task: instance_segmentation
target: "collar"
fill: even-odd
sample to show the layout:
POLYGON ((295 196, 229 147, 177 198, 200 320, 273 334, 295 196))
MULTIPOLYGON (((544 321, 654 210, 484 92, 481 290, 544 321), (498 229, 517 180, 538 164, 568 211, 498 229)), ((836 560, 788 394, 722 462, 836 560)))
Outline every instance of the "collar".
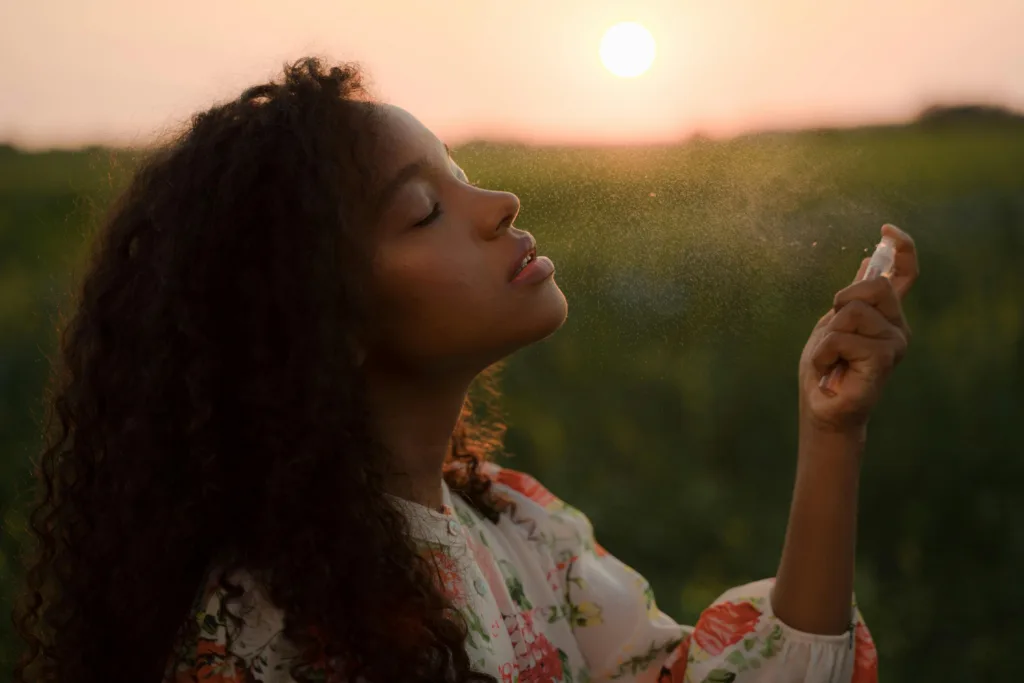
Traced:
POLYGON ((442 508, 439 510, 389 494, 385 494, 388 499, 408 520, 411 534, 416 539, 448 545, 461 538, 461 525, 454 509, 451 493, 446 483, 442 479, 442 508))

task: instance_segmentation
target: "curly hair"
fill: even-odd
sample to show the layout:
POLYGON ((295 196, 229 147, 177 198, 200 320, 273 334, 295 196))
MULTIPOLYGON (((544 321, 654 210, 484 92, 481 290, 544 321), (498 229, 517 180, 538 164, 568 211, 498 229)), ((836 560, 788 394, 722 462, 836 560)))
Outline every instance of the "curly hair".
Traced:
MULTIPOLYGON (((383 495, 383 447, 370 429, 359 360, 353 343, 373 312, 368 292, 375 138, 380 117, 356 66, 307 57, 285 65, 283 79, 249 88, 238 98, 196 115, 172 139, 149 152, 105 217, 63 328, 46 398, 45 444, 36 467, 38 497, 29 514, 31 547, 14 622, 25 645, 14 680, 72 683, 159 680, 199 585, 214 559, 257 576, 285 615, 285 636, 311 657, 343 662, 343 677, 385 681, 495 680, 471 669, 465 649, 466 628, 411 540, 405 519, 383 495)), ((491 399, 475 409, 467 397, 446 458, 445 478, 452 489, 494 520, 497 506, 478 464, 500 446, 503 429, 491 399)), ((469 394, 495 399, 492 367, 469 394)))

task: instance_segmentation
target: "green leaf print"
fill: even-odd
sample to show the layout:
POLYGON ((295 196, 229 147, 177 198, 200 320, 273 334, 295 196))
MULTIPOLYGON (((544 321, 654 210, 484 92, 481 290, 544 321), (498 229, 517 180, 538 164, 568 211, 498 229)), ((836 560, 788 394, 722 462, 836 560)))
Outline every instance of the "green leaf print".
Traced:
POLYGON ((326 679, 326 671, 323 667, 309 664, 303 664, 298 667, 298 680, 307 681, 310 683, 325 683, 326 679))
POLYGON ((744 671, 748 668, 747 663, 743 655, 739 650, 735 650, 726 657, 726 661, 736 667, 740 672, 744 671))
POLYGON ((573 683, 573 677, 567 654, 559 648, 557 651, 562 666, 563 678, 563 683, 573 683))
POLYGON ((702 683, 733 683, 736 678, 736 674, 722 669, 714 669, 703 679, 702 683))
POLYGON ((562 619, 570 619, 570 606, 567 604, 545 606, 547 607, 540 606, 536 607, 534 611, 535 619, 539 619, 549 624, 553 624, 562 619))
POLYGON ((648 583, 644 588, 643 594, 645 599, 645 607, 648 612, 651 611, 655 603, 655 598, 654 594, 653 589, 648 583))
POLYGON ((456 515, 460 521, 465 527, 470 528, 474 527, 476 525, 476 521, 469 511, 462 509, 456 505, 455 510, 456 515))
POLYGON ((743 641, 744 650, 749 652, 751 650, 756 646, 756 639, 752 638, 743 641))
POLYGON ((533 608, 525 593, 522 583, 511 563, 503 559, 499 559, 498 564, 507 586, 510 596, 520 608, 522 610, 529 610, 533 608))
POLYGON ((654 660, 657 659, 662 651, 670 651, 675 649, 681 641, 680 639, 675 639, 668 644, 672 647, 666 647, 666 644, 652 643, 647 652, 641 655, 637 655, 622 663, 617 670, 610 678, 614 680, 623 677, 628 673, 634 676, 650 667, 654 660))
POLYGON ((218 621, 214 615, 206 613, 200 613, 200 622, 202 625, 202 632, 207 635, 216 635, 218 625, 218 621))
POLYGON ((485 643, 490 643, 491 639, 490 635, 484 627, 479 616, 471 606, 466 606, 464 612, 470 632, 479 634, 485 643))
POLYGON ((770 658, 781 651, 784 639, 784 635, 781 626, 776 624, 764 643, 760 651, 761 656, 766 659, 770 658))

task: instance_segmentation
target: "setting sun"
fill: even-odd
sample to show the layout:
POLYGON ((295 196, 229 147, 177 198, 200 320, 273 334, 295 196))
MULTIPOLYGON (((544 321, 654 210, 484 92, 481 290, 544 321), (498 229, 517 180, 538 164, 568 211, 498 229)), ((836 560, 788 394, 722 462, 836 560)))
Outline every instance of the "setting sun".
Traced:
POLYGON ((655 40, 646 28, 636 22, 624 22, 611 27, 605 33, 601 41, 599 53, 603 64, 613 74, 622 77, 633 77, 641 75, 648 70, 655 58, 655 40))

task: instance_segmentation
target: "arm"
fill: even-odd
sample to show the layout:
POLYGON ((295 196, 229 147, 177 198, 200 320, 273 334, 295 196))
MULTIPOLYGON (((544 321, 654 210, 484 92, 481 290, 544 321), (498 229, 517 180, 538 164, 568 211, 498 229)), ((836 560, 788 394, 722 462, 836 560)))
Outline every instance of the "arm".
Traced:
POLYGON ((905 353, 910 333, 899 302, 919 275, 913 239, 899 229, 887 224, 881 231, 896 246, 894 275, 863 280, 870 259, 864 259, 854 283, 835 295, 833 308, 817 322, 800 360, 800 432, 795 490, 772 602, 776 615, 791 627, 808 633, 839 634, 850 628, 857 518, 857 499, 860 463, 865 441, 868 419, 892 370, 905 353), (842 368, 838 388, 821 382, 823 377, 829 377, 838 362, 842 368))
POLYGON ((783 622, 800 631, 832 635, 845 632, 850 627, 857 520, 857 499, 860 459, 864 442, 864 429, 849 434, 807 429, 801 431, 795 487, 785 541, 772 597, 775 613, 783 622))

